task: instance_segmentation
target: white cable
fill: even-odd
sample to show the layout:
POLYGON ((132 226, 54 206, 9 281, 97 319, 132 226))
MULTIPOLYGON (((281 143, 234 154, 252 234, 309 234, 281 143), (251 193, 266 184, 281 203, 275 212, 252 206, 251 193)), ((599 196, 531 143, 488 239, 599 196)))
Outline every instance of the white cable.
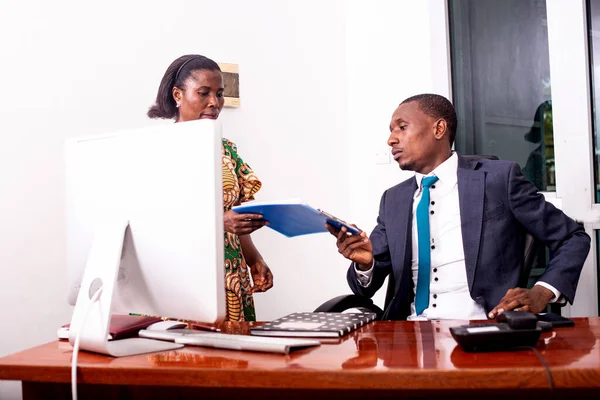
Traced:
POLYGON ((76 334, 75 342, 73 348, 71 371, 72 400, 77 400, 77 362, 80 343, 80 338, 81 332, 84 328, 86 321, 91 310, 94 304, 99 298, 102 292, 103 287, 100 287, 93 295, 82 319, 81 324, 76 334))

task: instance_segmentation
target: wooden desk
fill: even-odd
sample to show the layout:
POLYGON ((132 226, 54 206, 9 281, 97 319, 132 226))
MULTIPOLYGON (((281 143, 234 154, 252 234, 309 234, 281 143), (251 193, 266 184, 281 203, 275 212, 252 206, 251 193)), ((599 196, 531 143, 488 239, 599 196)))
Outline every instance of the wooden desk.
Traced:
MULTIPOLYGON (((448 328, 465 323, 460 321, 410 322, 377 322, 364 327, 337 343, 295 352, 288 356, 190 347, 176 351, 119 358, 113 358, 82 352, 79 357, 79 394, 82 399, 130 398, 135 399, 187 399, 199 397, 212 398, 334 399, 430 397, 462 398, 510 398, 556 398, 575 397, 600 399, 600 318, 580 318, 574 328, 562 328, 542 335, 537 348, 549 366, 555 389, 550 390, 548 373, 532 350, 494 353, 466 353, 458 348, 448 328)), ((0 379, 22 380, 25 399, 50 398, 70 398, 70 375, 71 345, 56 341, 15 354, 0 359, 0 379)))

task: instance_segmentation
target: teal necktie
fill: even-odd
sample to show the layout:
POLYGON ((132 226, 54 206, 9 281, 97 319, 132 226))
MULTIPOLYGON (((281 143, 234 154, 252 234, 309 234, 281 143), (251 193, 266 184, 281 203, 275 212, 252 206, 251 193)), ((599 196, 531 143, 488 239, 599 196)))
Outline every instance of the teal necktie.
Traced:
POLYGON ((438 176, 431 176, 422 178, 422 190, 421 199, 416 210, 416 214, 418 237, 418 271, 416 295, 415 301, 416 315, 420 315, 428 306, 429 302, 430 268, 430 238, 429 215, 430 191, 430 187, 438 180, 438 176))

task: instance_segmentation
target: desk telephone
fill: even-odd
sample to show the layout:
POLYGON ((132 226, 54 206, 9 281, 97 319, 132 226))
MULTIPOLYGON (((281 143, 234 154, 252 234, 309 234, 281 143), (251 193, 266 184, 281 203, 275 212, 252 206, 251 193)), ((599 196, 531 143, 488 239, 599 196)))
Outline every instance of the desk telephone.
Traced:
POLYGON ((469 352, 509 350, 519 347, 534 347, 543 331, 550 331, 555 326, 573 326, 573 321, 558 315, 550 314, 542 314, 536 315, 528 312, 516 311, 508 311, 498 315, 494 323, 464 325, 450 328, 450 332, 463 350, 469 352))

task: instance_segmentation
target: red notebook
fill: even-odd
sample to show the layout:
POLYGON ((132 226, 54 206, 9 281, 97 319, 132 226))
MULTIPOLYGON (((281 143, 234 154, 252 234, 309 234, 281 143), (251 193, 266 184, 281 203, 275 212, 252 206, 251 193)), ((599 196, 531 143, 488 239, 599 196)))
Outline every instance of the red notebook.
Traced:
MULTIPOLYGON (((147 316, 125 315, 112 315, 109 330, 109 340, 115 340, 137 336, 139 331, 146 328, 154 323, 162 321, 162 318, 147 316)), ((68 339, 68 330, 69 324, 65 324, 59 331, 59 338, 64 339, 68 339)))
POLYGON ((109 333, 114 340, 137 336, 138 332, 142 329, 144 329, 154 323, 162 321, 162 319, 157 317, 128 315, 112 315, 110 324, 109 333))

